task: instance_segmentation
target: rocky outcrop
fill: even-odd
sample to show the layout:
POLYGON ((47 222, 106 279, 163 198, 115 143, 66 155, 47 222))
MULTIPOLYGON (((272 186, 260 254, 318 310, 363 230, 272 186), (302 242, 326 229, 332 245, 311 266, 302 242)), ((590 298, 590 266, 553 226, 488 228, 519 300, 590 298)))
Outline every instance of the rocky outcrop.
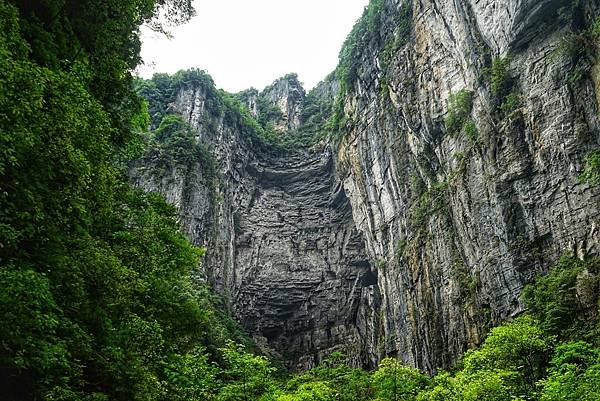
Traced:
POLYGON ((131 174, 138 186, 162 193, 179 208, 189 238, 209 249, 204 265, 208 279, 227 298, 236 317, 253 336, 274 348, 292 368, 309 368, 335 349, 347 354, 352 365, 372 366, 381 356, 393 355, 430 372, 450 365, 469 347, 479 343, 488 328, 522 312, 520 293, 523 286, 548 269, 562 254, 591 255, 600 252, 600 188, 579 180, 585 153, 600 147, 598 81, 594 41, 583 30, 599 10, 595 1, 583 1, 578 8, 565 1, 492 0, 373 0, 367 23, 357 25, 354 59, 342 83, 329 79, 309 95, 288 77, 277 81, 253 101, 262 96, 283 113, 277 130, 286 135, 296 130, 316 130, 334 108, 339 132, 317 148, 289 151, 259 150, 248 141, 247 127, 224 108, 212 107, 209 94, 203 87, 182 87, 173 106, 197 131, 198 140, 213 148, 220 172, 213 210, 208 206, 201 174, 194 166, 158 173, 150 159, 133 168, 131 174), (335 108, 333 95, 341 89, 343 96, 335 108), (568 53, 565 43, 585 49, 568 53))
POLYGON ((297 129, 300 125, 300 116, 302 111, 302 107, 305 96, 305 91, 296 74, 290 74, 273 82, 273 84, 264 89, 261 95, 264 98, 271 104, 275 105, 282 113, 281 117, 273 121, 274 126, 278 131, 283 133, 297 129))
POLYGON ((297 366, 310 367, 333 351, 340 350, 352 356, 354 364, 367 364, 376 358, 373 351, 369 354, 364 352, 368 346, 363 339, 371 337, 378 307, 377 280, 364 249, 364 239, 354 226, 349 202, 341 185, 334 175, 332 154, 327 150, 322 153, 303 152, 285 157, 265 158, 247 167, 255 182, 249 197, 239 202, 235 212, 235 239, 236 275, 232 299, 242 324, 250 333, 265 337, 269 344, 283 354, 285 360, 296 361, 297 366))

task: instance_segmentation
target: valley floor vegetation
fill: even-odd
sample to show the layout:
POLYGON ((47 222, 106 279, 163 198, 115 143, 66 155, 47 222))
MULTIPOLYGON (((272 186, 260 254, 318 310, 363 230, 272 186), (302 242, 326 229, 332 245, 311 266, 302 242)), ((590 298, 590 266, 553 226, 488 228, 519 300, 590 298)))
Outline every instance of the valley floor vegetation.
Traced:
MULTIPOLYGON (((480 349, 469 351, 453 370, 430 377, 392 358, 383 359, 374 372, 347 367, 342 354, 334 353, 319 366, 303 374, 289 375, 264 356, 256 355, 254 345, 228 316, 224 304, 194 273, 205 250, 192 247, 180 233, 174 209, 158 196, 144 193, 131 187, 125 176, 126 163, 143 152, 145 132, 151 124, 146 105, 136 93, 130 71, 139 63, 139 26, 146 21, 158 29, 166 29, 163 23, 183 23, 193 15, 190 0, 0 0, 0 399, 4 401, 44 400, 49 401, 181 401, 488 400, 600 400, 600 349, 598 319, 599 261, 565 257, 552 271, 523 293, 529 313, 492 330, 480 349), (164 18, 152 19, 159 10, 164 18)), ((171 140, 173 147, 183 148, 187 138, 183 134, 171 140)), ((160 129, 166 136, 179 121, 172 119, 160 129)), ((234 100, 223 97, 226 107, 238 107, 234 100)), ((205 157, 201 150, 191 156, 205 157)))

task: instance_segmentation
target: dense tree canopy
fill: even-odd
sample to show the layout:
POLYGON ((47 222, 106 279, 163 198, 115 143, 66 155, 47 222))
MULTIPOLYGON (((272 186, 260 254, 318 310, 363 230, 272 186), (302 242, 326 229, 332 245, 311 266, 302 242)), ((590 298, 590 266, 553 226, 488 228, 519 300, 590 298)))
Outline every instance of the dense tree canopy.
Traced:
POLYGON ((157 7, 165 7, 180 20, 192 10, 178 7, 190 2, 119 1, 0 1, 0 14, 0 312, 0 398, 4 400, 164 399, 169 393, 167 366, 185 367, 189 358, 205 358, 229 337, 229 323, 223 322, 202 284, 192 282, 191 273, 198 265, 202 251, 191 247, 179 233, 173 208, 155 195, 145 195, 129 187, 117 162, 147 126, 143 103, 132 89, 131 69, 139 62, 138 25, 151 19, 157 7))

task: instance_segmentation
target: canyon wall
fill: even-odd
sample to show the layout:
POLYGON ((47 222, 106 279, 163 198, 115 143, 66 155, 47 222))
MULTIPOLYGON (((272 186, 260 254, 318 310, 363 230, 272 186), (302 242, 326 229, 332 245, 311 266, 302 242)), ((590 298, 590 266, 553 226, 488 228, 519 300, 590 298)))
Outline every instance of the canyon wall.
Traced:
POLYGON ((586 154, 599 148, 597 40, 589 29, 599 8, 597 1, 511 0, 374 0, 354 33, 348 74, 324 82, 307 96, 288 76, 246 102, 252 114, 257 117, 256 96, 261 96, 282 112, 273 124, 280 135, 295 135, 307 120, 308 98, 332 105, 332 117, 318 129, 330 131, 329 138, 312 147, 264 149, 249 139, 248 124, 235 112, 213 105, 214 88, 195 84, 180 86, 170 108, 190 123, 198 140, 214 152, 218 175, 212 190, 199 163, 157 169, 157 152, 148 154, 129 169, 133 182, 146 190, 160 192, 179 209, 185 232, 195 244, 208 248, 202 273, 226 299, 236 318, 258 342, 268 345, 294 369, 310 368, 333 351, 343 351, 353 365, 369 367, 388 354, 431 372, 450 365, 469 347, 479 344, 488 328, 523 312, 519 296, 523 287, 568 252, 584 257, 600 252, 600 188, 579 179, 586 154))

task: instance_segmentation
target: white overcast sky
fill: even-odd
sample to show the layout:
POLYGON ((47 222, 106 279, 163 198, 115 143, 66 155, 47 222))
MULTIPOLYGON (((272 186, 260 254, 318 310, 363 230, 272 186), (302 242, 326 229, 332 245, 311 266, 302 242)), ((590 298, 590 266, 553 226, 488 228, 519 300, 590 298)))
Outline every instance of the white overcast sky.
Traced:
POLYGON ((251 87, 262 89, 275 79, 291 72, 296 72, 306 88, 311 88, 335 68, 342 43, 367 4, 369 0, 194 0, 197 16, 186 24, 172 30, 174 38, 170 40, 147 29, 142 30, 142 56, 145 63, 137 72, 148 79, 155 72, 173 73, 181 69, 196 67, 206 70, 214 79, 217 86, 231 92, 235 92, 251 87))

